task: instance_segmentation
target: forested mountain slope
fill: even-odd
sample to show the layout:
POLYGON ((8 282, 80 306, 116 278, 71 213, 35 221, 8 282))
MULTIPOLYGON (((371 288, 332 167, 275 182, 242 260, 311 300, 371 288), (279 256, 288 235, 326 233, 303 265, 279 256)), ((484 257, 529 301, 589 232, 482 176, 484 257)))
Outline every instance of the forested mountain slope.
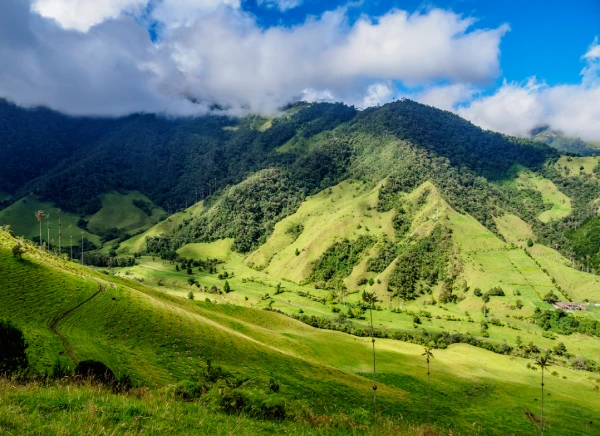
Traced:
MULTIPOLYGON (((294 212, 304 198, 347 179, 360 180, 372 186, 387 177, 390 181, 382 194, 391 198, 431 180, 454 209, 469 214, 494 232, 497 218, 509 212, 528 222, 539 239, 548 245, 557 245, 564 255, 572 249, 580 262, 590 256, 592 265, 598 266, 600 261, 593 253, 595 245, 584 249, 566 234, 595 214, 594 201, 600 200, 600 189, 594 169, 598 162, 589 162, 590 170, 574 174, 563 170, 556 150, 541 143, 485 131, 453 114, 408 100, 402 100, 360 112, 341 104, 296 104, 277 117, 265 118, 256 116, 237 119, 220 116, 182 119, 168 119, 150 115, 138 115, 112 120, 70 118, 41 109, 26 111, 7 104, 2 106, 6 119, 0 132, 0 139, 9 144, 15 164, 4 166, 0 171, 4 181, 0 191, 11 194, 13 201, 32 192, 39 201, 46 201, 94 223, 100 215, 110 221, 114 216, 100 211, 108 193, 117 190, 125 196, 136 192, 147 197, 151 208, 161 207, 168 214, 181 210, 203 199, 207 199, 203 215, 185 221, 161 244, 173 251, 190 242, 205 242, 225 237, 234 237, 236 250, 250 252, 267 239, 277 221, 294 212), (33 134, 35 124, 47 127, 44 142, 33 134), (44 165, 27 158, 39 155, 44 165)), ((124 228, 124 224, 116 220, 84 229, 108 241, 97 229, 124 228)), ((138 229, 143 231, 156 221, 152 222, 138 229)), ((2 223, 11 224, 10 219, 4 218, 2 223)))

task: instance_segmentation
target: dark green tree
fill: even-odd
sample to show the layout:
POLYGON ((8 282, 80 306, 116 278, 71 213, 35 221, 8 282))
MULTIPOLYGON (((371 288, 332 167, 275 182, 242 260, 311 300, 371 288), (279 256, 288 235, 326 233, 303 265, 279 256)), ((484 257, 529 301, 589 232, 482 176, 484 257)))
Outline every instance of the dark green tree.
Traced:
POLYGON ((28 366, 28 362, 26 354, 27 345, 23 333, 14 325, 10 321, 0 320, 0 374, 10 374, 20 370, 24 370, 28 366))
POLYGON ((20 241, 16 241, 18 242, 12 247, 12 253, 13 257, 17 258, 21 258, 24 251, 24 247, 23 247, 21 242, 20 241))

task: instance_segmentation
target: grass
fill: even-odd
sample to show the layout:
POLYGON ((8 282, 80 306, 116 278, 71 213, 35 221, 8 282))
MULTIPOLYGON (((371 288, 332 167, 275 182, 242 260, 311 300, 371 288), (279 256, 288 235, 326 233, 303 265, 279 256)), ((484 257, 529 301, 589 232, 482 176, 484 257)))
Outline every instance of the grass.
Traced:
POLYGON ((572 157, 562 156, 556 164, 557 168, 566 176, 576 176, 580 174, 592 175, 594 168, 600 164, 600 157, 572 157))
POLYGON ((247 258, 246 263, 258 269, 265 269, 268 273, 285 280, 299 282, 307 278, 315 261, 331 246, 336 238, 347 238, 354 239, 361 235, 368 235, 379 237, 386 235, 393 237, 393 229, 391 223, 393 212, 379 214, 372 210, 376 205, 378 191, 360 183, 342 182, 342 183, 309 198, 301 205, 297 212, 276 224, 272 235, 267 242, 247 258), (287 231, 296 223, 304 225, 304 230, 295 241, 287 231), (301 253, 296 256, 296 248, 301 253))
MULTIPOLYGON (((31 239, 40 235, 39 228, 39 223, 37 219, 34 215, 36 211, 41 210, 50 215, 49 222, 51 226, 50 233, 50 240, 54 239, 55 243, 58 244, 58 227, 57 208, 55 204, 50 202, 42 202, 33 195, 29 195, 12 204, 12 205, 0 211, 0 224, 7 224, 11 226, 15 234, 21 236, 31 239)), ((62 233, 61 244, 64 248, 69 246, 69 226, 71 224, 75 246, 79 240, 82 229, 77 228, 78 216, 67 212, 62 212, 61 217, 62 233)), ((42 223, 42 240, 47 241, 47 228, 48 220, 44 219, 42 223)), ((95 235, 88 234, 87 237, 96 244, 100 243, 99 238, 95 235)))
POLYGON ((133 237, 121 243, 120 247, 118 251, 121 254, 130 254, 145 251, 145 241, 147 237, 159 236, 168 233, 181 224, 186 220, 190 219, 195 215, 199 214, 203 209, 203 201, 201 201, 182 212, 175 213, 166 219, 157 223, 144 232, 133 237))
MULTIPOLYGON (((136 382, 148 385, 151 391, 148 402, 128 397, 107 397, 105 393, 55 387, 37 391, 35 386, 13 388, 10 395, 2 395, 1 425, 16 433, 64 428, 81 429, 80 418, 89 426, 99 426, 119 415, 120 432, 131 431, 134 420, 124 417, 130 405, 148 414, 132 412, 133 416, 147 416, 137 424, 158 433, 188 425, 187 418, 178 416, 190 414, 197 420, 204 415, 197 404, 170 403, 160 392, 163 388, 194 375, 203 368, 206 358, 236 373, 250 377, 256 389, 265 389, 272 373, 282 386, 281 395, 298 417, 304 409, 316 416, 347 416, 358 424, 356 432, 367 422, 372 401, 369 377, 371 353, 369 340, 331 331, 315 329, 279 314, 256 309, 265 304, 257 297, 262 287, 277 284, 267 273, 254 272, 264 282, 240 282, 237 271, 232 282, 234 291, 226 297, 251 295, 253 308, 227 304, 226 299, 211 303, 191 301, 148 288, 141 283, 102 273, 45 255, 41 259, 32 246, 21 260, 10 258, 7 248, 1 248, 3 273, 0 280, 11 285, 2 295, 0 317, 9 317, 24 329, 31 346, 41 357, 39 367, 49 364, 60 355, 75 362, 85 359, 101 360, 117 373, 131 375, 136 382), (70 354, 48 328, 61 311, 71 308, 97 290, 98 281, 106 286, 104 291, 57 324, 71 350, 70 354), (62 412, 69 397, 77 419, 62 412), (180 418, 174 423, 161 412, 167 410, 165 404, 172 405, 170 416, 180 418), (44 410, 44 421, 34 416, 44 410), (26 279, 40 276, 40 281, 26 279)), ((539 374, 527 368, 525 359, 499 355, 465 345, 455 345, 434 352, 432 404, 435 423, 459 433, 509 433, 532 434, 537 430, 525 412, 537 415, 539 374)), ((422 347, 391 340, 377 340, 378 372, 382 375, 378 394, 382 415, 402 428, 403 422, 425 422, 426 363, 421 357, 422 347)), ((549 434, 593 434, 597 427, 584 428, 584 423, 593 421, 600 400, 587 373, 557 368, 568 379, 554 378, 548 381, 549 399, 547 403, 549 434)), ((299 286, 284 282, 285 292, 277 296, 275 307, 292 307, 297 302, 316 313, 329 311, 319 303, 303 305, 303 298, 292 292, 299 286)), ((203 418, 198 428, 225 434, 235 422, 245 426, 245 418, 211 416, 203 418)), ((384 310, 375 312, 375 324, 410 325, 409 316, 384 310)), ((306 426, 305 422, 287 421, 276 427, 294 434, 327 434, 326 430, 306 426)), ((251 271, 240 256, 232 254, 225 267, 251 271)), ((252 421, 240 431, 266 431, 270 423, 252 421)), ((161 261, 145 258, 136 271, 147 265, 161 267, 161 261)), ((1 247, 10 247, 13 239, 2 233, 1 247)), ((194 273, 201 280, 219 281, 213 276, 194 273)), ((443 326, 441 319, 433 319, 429 330, 443 326)), ((174 272, 173 265, 164 265, 184 282, 186 275, 174 272)))
MULTIPOLYGON (((100 237, 96 234, 104 231, 108 228, 114 226, 132 233, 143 231, 156 224, 158 225, 143 236, 139 235, 136 240, 127 242, 126 248, 136 248, 131 252, 138 251, 143 237, 167 230, 168 222, 162 221, 165 215, 164 210, 153 205, 151 216, 146 215, 142 210, 133 205, 132 200, 143 200, 149 202, 148 198, 138 192, 134 191, 124 194, 113 192, 103 195, 102 202, 102 208, 95 214, 84 218, 88 221, 88 231, 77 227, 78 221, 81 217, 71 213, 61 212, 62 235, 61 242, 63 247, 69 247, 69 225, 72 226, 74 246, 80 242, 80 231, 86 231, 86 237, 97 246, 101 246, 100 237)), ((57 208, 55 204, 50 202, 42 202, 33 195, 28 195, 0 212, 0 224, 9 224, 16 235, 23 236, 29 239, 39 236, 39 224, 34 214, 38 209, 50 214, 49 222, 51 227, 50 232, 50 238, 58 245, 58 227, 57 208)), ((42 225, 42 240, 47 241, 47 228, 48 220, 43 220, 42 225)), ((193 207, 187 210, 194 214, 197 209, 193 207)))
POLYGON ((509 214, 505 214, 504 216, 495 218, 495 222, 499 232, 503 235, 506 240, 511 243, 520 244, 526 243, 528 239, 536 240, 531 228, 528 224, 515 215, 509 214))
MULTIPOLYGON (((90 383, 74 384, 59 383, 46 387, 36 383, 16 385, 6 380, 0 380, 0 391, 4 392, 0 399, 0 433, 7 435, 28 435, 51 434, 59 436, 78 434, 105 434, 136 435, 140 434, 167 435, 177 434, 196 435, 266 434, 281 433, 296 435, 363 435, 368 434, 421 436, 427 430, 400 420, 383 420, 374 426, 357 424, 344 415, 307 417, 301 420, 267 421, 248 418, 243 415, 231 415, 212 410, 203 404, 177 401, 168 393, 137 389, 128 394, 117 395, 102 387, 90 383)), ((433 436, 448 433, 434 428, 426 434, 433 436)))
POLYGON ((572 210, 571 202, 570 198, 560 191, 553 182, 548 179, 535 175, 526 170, 520 170, 517 182, 518 186, 539 191, 545 203, 551 204, 552 208, 541 213, 537 218, 546 223, 553 220, 559 220, 571 214, 572 210))
MULTIPOLYGON (((396 307, 417 313, 423 309, 431 313, 432 319, 424 319, 422 327, 429 331, 467 333, 481 338, 482 299, 472 294, 475 287, 486 291, 495 286, 502 286, 506 297, 493 297, 488 306, 488 319, 499 318, 505 326, 492 326, 489 331, 491 341, 505 341, 514 346, 519 335, 525 343, 531 341, 545 348, 552 348, 560 340, 574 353, 596 359, 599 339, 557 335, 556 339, 543 338, 541 329, 528 321, 535 308, 553 309, 541 299, 552 290, 562 301, 567 299, 553 283, 552 278, 575 301, 598 301, 596 276, 573 270, 565 259, 549 248, 536 244, 529 250, 531 257, 524 251, 530 230, 524 222, 513 216, 506 215, 497 221, 508 242, 504 242, 470 216, 459 214, 445 203, 431 184, 425 184, 405 198, 406 204, 413 204, 426 188, 430 193, 424 205, 414 209, 414 220, 408 234, 421 237, 429 233, 436 223, 433 218, 439 211, 440 223, 451 228, 461 271, 454 294, 461 298, 460 303, 430 306, 431 296, 425 295, 413 301, 391 300, 386 285, 394 264, 379 274, 366 272, 367 260, 376 254, 376 247, 363 257, 346 280, 348 286, 347 303, 357 303, 363 289, 375 291, 381 301, 382 310, 374 314, 376 327, 390 331, 414 331, 413 317, 409 312, 398 314, 389 310, 396 307), (373 285, 357 286, 358 279, 369 276, 375 280, 373 285), (516 307, 518 299, 525 305, 521 310, 516 307), (462 282, 468 287, 465 293, 461 288, 462 282)), ((336 236, 367 234, 392 237, 390 213, 378 214, 373 207, 378 188, 365 188, 360 184, 344 183, 306 200, 296 213, 277 224, 274 233, 264 245, 247 257, 226 250, 228 244, 226 240, 183 247, 181 254, 196 259, 216 256, 226 262, 219 266, 219 273, 228 272, 228 281, 235 292, 219 296, 198 292, 187 283, 189 277, 184 271, 175 272, 175 264, 144 256, 138 265, 121 271, 171 295, 186 297, 192 288, 199 300, 209 299, 248 307, 264 308, 272 301, 272 307, 291 315, 299 313, 332 319, 336 317, 327 304, 299 295, 299 290, 318 298, 326 298, 330 291, 315 289, 312 284, 300 285, 315 260, 332 244, 336 236), (296 223, 304 223, 304 229, 296 241, 286 230, 296 223), (286 292, 274 296, 278 282, 286 292), (295 248, 301 249, 296 257, 295 248), (271 298, 263 299, 268 292, 271 298)), ((225 282, 216 275, 194 269, 193 278, 203 285, 223 288, 225 282)), ((352 320, 357 326, 366 327, 365 320, 352 320)), ((342 298, 337 298, 337 306, 345 312, 342 298)), ((432 290, 436 299, 440 289, 439 285, 432 290)))
MULTIPOLYGON (((226 295, 204 294, 188 284, 188 273, 175 271, 175 264, 144 255, 135 266, 104 273, 46 255, 41 257, 32 246, 21 261, 12 257, 9 251, 15 240, 0 232, 0 317, 9 318, 22 327, 30 344, 29 354, 37 371, 48 370, 57 358, 70 365, 85 359, 101 360, 112 369, 150 387, 150 396, 167 402, 162 390, 201 371, 207 358, 251 379, 257 388, 264 389, 273 373, 282 387, 282 395, 293 411, 310 410, 311 415, 346 416, 364 427, 372 403, 369 376, 372 355, 368 339, 313 328, 282 315, 262 310, 269 304, 288 315, 300 313, 333 319, 338 316, 316 299, 328 297, 329 291, 299 284, 307 276, 313 263, 337 238, 364 235, 393 238, 392 212, 378 213, 375 209, 379 187, 346 182, 307 199, 295 214, 281 221, 265 244, 247 257, 231 251, 231 239, 183 246, 179 254, 192 259, 218 258, 224 262, 218 266, 218 274, 226 272, 233 291, 226 295), (63 319, 59 316, 96 293, 101 283, 105 290, 63 319), (305 227, 296 240, 287 230, 299 222, 305 227), (191 289, 195 292, 195 302, 185 298, 191 289), (58 319, 56 335, 49 327, 58 319), (279 283, 284 292, 274 295, 279 283), (316 298, 300 296, 299 290, 316 298)), ((403 198, 414 219, 408 235, 425 236, 439 223, 453 230, 453 259, 461 266, 454 292, 460 297, 459 303, 430 306, 431 295, 423 295, 413 301, 390 300, 386 287, 393 264, 380 274, 366 272, 366 261, 377 253, 376 247, 365 253, 346 281, 348 287, 347 304, 357 303, 363 289, 375 291, 382 301, 373 318, 377 330, 469 333, 481 339, 482 299, 472 294, 475 286, 485 290, 500 285, 507 296, 493 297, 487 306, 489 319, 498 318, 503 325, 489 325, 489 342, 515 344, 518 339, 549 349, 563 341, 570 353, 595 359, 600 352, 600 339, 577 334, 543 338, 541 329, 527 320, 536 307, 552 308, 540 298, 551 289, 559 295, 552 278, 574 299, 597 299, 597 277, 570 269, 567 261, 550 248, 536 244, 525 252, 525 239, 531 229, 509 214, 496 220, 508 243, 503 241, 471 217, 455 212, 428 182, 403 198), (432 317, 422 316, 422 325, 414 325, 412 313, 428 310, 432 317), (373 286, 356 284, 360 278, 375 278, 373 286), (427 189, 429 193, 424 204, 417 201, 427 189), (521 309, 515 308, 517 299, 526 305, 521 309), (400 306, 402 314, 390 311, 400 306)), ((527 360, 493 353, 465 345, 455 345, 434 352, 432 404, 434 420, 440 426, 461 433, 533 434, 538 410, 539 373, 527 368, 527 360)), ((379 338, 376 345, 380 385, 378 396, 384 418, 395 421, 402 415, 407 422, 422 423, 426 420, 426 372, 421 346, 379 338)), ((597 376, 556 366, 560 376, 548 380, 548 434, 595 434, 594 413, 600 405, 597 376)), ((146 234, 165 232, 201 209, 195 207, 151 228, 146 234)), ((277 427, 298 434, 325 434, 329 430, 294 422, 277 427)), ((195 268, 192 277, 203 285, 223 288, 225 280, 195 268)), ((53 408, 47 425, 65 424, 63 415, 53 408)), ((161 433, 164 417, 141 420, 161 433)), ((136 250, 143 238, 122 243, 129 250, 136 250)), ((227 417, 221 427, 211 427, 215 433, 230 431, 227 417)), ((259 422, 248 425, 249 431, 266 431, 259 422)), ((366 319, 351 320, 358 327, 367 328, 366 319)), ((333 305, 345 311, 343 299, 338 298, 333 305)), ((600 311, 591 310, 583 316, 600 317, 600 311)), ((28 411, 18 418, 25 424, 28 411)), ((439 285, 432 290, 437 299, 439 285)))
POLYGON ((231 238, 227 239, 219 240, 212 243, 194 243, 185 245, 178 250, 178 254, 186 258, 196 259, 200 259, 204 260, 210 258, 210 259, 227 260, 230 256, 234 240, 231 238))
POLYGON ((96 233, 105 231, 108 227, 116 227, 132 233, 138 231, 145 230, 165 218, 165 211, 157 206, 152 205, 152 215, 148 216, 147 214, 132 203, 133 200, 142 200, 151 203, 149 199, 142 194, 136 191, 125 193, 112 192, 102 195, 102 208, 95 214, 88 218, 88 228, 91 232, 96 233))

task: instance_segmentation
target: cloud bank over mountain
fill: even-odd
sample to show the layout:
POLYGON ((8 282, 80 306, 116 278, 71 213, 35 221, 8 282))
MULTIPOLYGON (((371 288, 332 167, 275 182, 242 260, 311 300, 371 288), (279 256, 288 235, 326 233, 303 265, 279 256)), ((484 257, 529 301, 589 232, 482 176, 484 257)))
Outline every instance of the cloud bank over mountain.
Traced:
MULTIPOLYGON (((250 112, 274 113, 283 105, 296 99, 341 101, 361 107, 383 104, 399 97, 408 97, 457 113, 483 127, 518 135, 527 135, 531 129, 544 124, 587 139, 600 139, 600 127, 590 121, 600 116, 600 49, 596 40, 581 60, 586 64, 580 85, 548 86, 533 77, 520 83, 505 83, 490 95, 480 92, 501 76, 500 47, 503 36, 511 29, 505 24, 493 29, 478 28, 476 19, 433 7, 413 13, 394 9, 379 17, 364 16, 350 20, 352 5, 336 9, 294 25, 260 26, 256 16, 244 10, 242 0, 6 0, 0 4, 0 96, 25 107, 43 105, 72 115, 119 116, 137 112, 162 113, 175 116, 205 114, 215 105, 234 115, 250 112), (149 36, 150 27, 155 33, 155 39, 149 36)), ((296 0, 260 1, 261 7, 288 10, 302 4, 296 0)))

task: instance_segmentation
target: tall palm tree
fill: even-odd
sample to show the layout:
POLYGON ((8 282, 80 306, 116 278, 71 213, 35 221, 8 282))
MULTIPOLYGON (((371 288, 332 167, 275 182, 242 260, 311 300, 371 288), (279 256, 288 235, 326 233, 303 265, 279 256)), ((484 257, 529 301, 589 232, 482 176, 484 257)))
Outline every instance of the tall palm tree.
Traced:
POLYGON ((428 386, 428 418, 429 426, 431 426, 430 405, 430 359, 434 358, 430 348, 429 347, 425 347, 424 349, 424 353, 421 355, 426 357, 427 366, 428 386))
POLYGON ((371 334, 372 338, 373 356, 373 381, 374 403, 374 416, 376 417, 377 413, 376 402, 376 392, 377 388, 376 381, 376 360, 375 347, 374 330, 372 314, 373 309, 375 303, 379 301, 375 293, 376 292, 368 292, 365 290, 362 294, 363 301, 369 304, 370 316, 371 334))
POLYGON ((81 265, 84 265, 84 233, 85 232, 81 231, 81 265))
POLYGON ((40 231, 40 255, 42 255, 42 243, 43 245, 42 238, 42 220, 44 217, 44 211, 40 210, 38 210, 35 214, 36 218, 38 219, 40 231))
POLYGON ((45 217, 47 221, 47 237, 48 235, 47 244, 47 252, 50 253, 50 229, 49 218, 50 214, 46 214, 45 217))
POLYGON ((73 258, 73 254, 72 239, 72 225, 69 225, 69 230, 70 248, 70 259, 72 262, 73 258))
POLYGON ((535 364, 541 368, 542 378, 541 388, 542 388, 541 412, 540 433, 543 436, 544 422, 544 418, 543 414, 544 410, 544 370, 551 366, 550 357, 547 351, 545 354, 540 356, 536 359, 535 364))
POLYGON ((58 238, 59 243, 58 246, 58 251, 59 255, 62 248, 61 241, 61 218, 60 220, 61 209, 59 209, 57 210, 58 218, 58 223, 59 227, 58 238))

